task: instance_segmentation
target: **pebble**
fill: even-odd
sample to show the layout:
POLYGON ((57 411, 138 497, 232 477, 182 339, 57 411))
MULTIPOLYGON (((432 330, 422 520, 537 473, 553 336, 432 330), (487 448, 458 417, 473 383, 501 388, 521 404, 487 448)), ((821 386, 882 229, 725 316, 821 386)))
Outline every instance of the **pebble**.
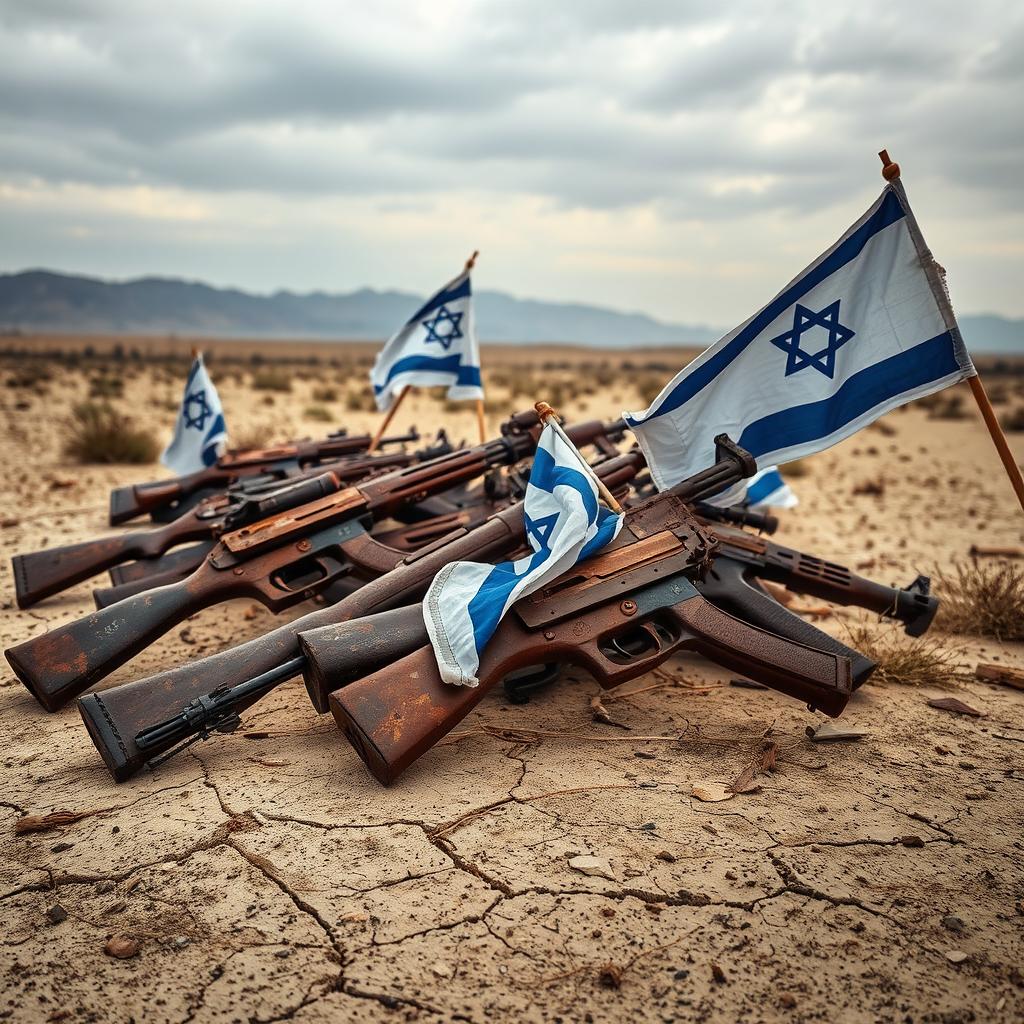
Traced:
POLYGON ((116 888, 116 884, 113 880, 105 879, 98 882, 95 887, 96 893, 102 895, 109 893, 116 888))
POLYGON ((58 902, 47 909, 46 914, 49 921, 53 924, 59 924, 66 920, 69 916, 67 911, 58 902))
POLYGON ((959 916, 951 914, 943 917, 941 923, 946 929, 957 933, 961 933, 965 931, 965 923, 959 916))
POLYGON ((969 954, 960 950, 951 950, 946 953, 946 957, 951 963, 956 964, 962 963, 968 959, 969 954))
POLYGON ((115 934, 109 938, 104 948, 104 953, 108 956, 120 959, 127 959, 135 956, 139 952, 140 946, 139 942, 135 939, 122 934, 115 934))

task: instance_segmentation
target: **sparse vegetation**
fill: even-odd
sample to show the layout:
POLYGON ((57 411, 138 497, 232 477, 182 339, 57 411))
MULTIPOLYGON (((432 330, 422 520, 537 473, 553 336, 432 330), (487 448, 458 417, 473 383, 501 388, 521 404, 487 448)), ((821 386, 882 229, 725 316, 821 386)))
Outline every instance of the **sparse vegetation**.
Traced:
POLYGON ((64 451, 68 457, 82 463, 127 463, 140 464, 154 462, 161 447, 150 430, 136 426, 130 418, 115 410, 108 404, 85 402, 75 406, 66 428, 64 451))
POLYGON ((238 431, 232 431, 228 438, 232 450, 242 450, 268 447, 272 444, 273 428, 270 423, 260 422, 249 426, 238 431))
POLYGON ((1001 424, 1004 430, 1008 432, 1024 432, 1024 407, 1017 407, 1009 413, 1003 415, 1000 419, 1001 424))
POLYGON ((877 663, 877 668, 869 681, 870 684, 914 686, 954 686, 965 674, 959 663, 962 651, 949 647, 933 636, 910 638, 896 625, 862 624, 848 628, 849 645, 877 663))
POLYGON ((928 404, 928 419, 949 420, 959 420, 966 419, 968 415, 967 411, 963 408, 964 400, 962 395, 953 393, 941 393, 930 397, 934 400, 928 404))
POLYGON ((962 634, 989 636, 1005 641, 1024 640, 1024 569, 1007 562, 975 562, 956 562, 950 571, 936 572, 936 588, 942 601, 936 625, 947 631, 962 634))
POLYGON ((122 397, 124 392, 124 378, 108 376, 100 376, 90 380, 89 399, 109 399, 122 397))
POLYGON ((312 393, 313 400, 318 403, 331 403, 338 400, 338 388, 331 386, 322 386, 313 388, 312 393))
POLYGON ((357 390, 351 390, 346 394, 345 406, 348 411, 357 412, 361 411, 372 412, 376 410, 376 404, 373 396, 368 388, 364 388, 357 390))
POLYGON ((292 377, 290 373, 282 369, 268 368, 255 371, 252 378, 252 387, 257 390, 281 392, 290 392, 292 388, 292 377))
POLYGON ((322 405, 310 405, 303 411, 306 418, 321 422, 328 422, 332 420, 333 416, 330 410, 322 405))

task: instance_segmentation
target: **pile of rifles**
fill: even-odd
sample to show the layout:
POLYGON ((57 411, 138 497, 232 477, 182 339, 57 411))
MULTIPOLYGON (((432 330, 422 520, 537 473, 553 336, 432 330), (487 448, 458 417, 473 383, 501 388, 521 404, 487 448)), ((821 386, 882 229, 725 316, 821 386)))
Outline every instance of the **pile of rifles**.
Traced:
POLYGON ((236 730, 245 712, 278 685, 301 674, 316 713, 329 712, 376 779, 388 784, 459 722, 500 681, 508 700, 521 703, 570 664, 587 669, 602 686, 613 687, 651 670, 679 651, 693 650, 730 670, 835 717, 876 667, 872 661, 788 610, 772 594, 771 584, 838 604, 855 605, 900 622, 912 637, 927 630, 938 607, 924 576, 902 589, 872 582, 835 563, 771 542, 773 517, 705 502, 755 472, 754 459, 721 434, 704 470, 656 494, 640 450, 620 451, 628 440, 625 422, 568 424, 565 431, 625 509, 625 524, 611 545, 511 608, 482 655, 477 688, 453 687, 441 682, 419 604, 438 571, 452 561, 498 562, 528 553, 522 502, 541 425, 534 410, 512 416, 492 442, 455 448, 442 433, 423 448, 418 433, 389 439, 372 455, 370 436, 335 435, 274 448, 233 452, 194 475, 115 489, 110 498, 111 525, 147 516, 157 525, 13 558, 18 606, 24 608, 106 571, 114 585, 94 591, 97 611, 12 647, 5 654, 19 679, 46 710, 55 711, 76 698, 89 734, 113 777, 121 782, 197 740, 236 730), (96 685, 158 638, 201 609, 238 597, 254 598, 275 612, 309 601, 313 609, 254 639, 144 678, 96 691, 96 685))

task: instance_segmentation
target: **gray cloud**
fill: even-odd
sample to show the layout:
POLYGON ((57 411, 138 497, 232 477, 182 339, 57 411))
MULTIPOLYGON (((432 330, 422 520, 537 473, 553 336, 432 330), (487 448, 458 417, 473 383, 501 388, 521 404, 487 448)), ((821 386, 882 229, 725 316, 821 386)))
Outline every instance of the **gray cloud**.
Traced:
MULTIPOLYGON (((162 9, 133 3, 33 0, 5 4, 0 14, 0 185, 14 190, 0 205, 0 229, 38 217, 48 239, 84 224, 75 251, 111 252, 134 222, 142 242, 130 249, 146 271, 145 251, 187 252, 188 238, 230 236, 232 217, 268 224, 271 208, 295 246, 319 250, 314 221, 300 232, 309 203, 332 204, 341 219, 376 208, 388 215, 405 208, 419 221, 439 214, 462 191, 486 217, 511 207, 531 211, 524 232, 562 231, 543 244, 575 252, 574 230, 589 238, 616 217, 619 234, 647 230, 652 251, 672 253, 672 231, 703 236, 708 260, 725 261, 724 239, 740 239, 750 217, 768 232, 790 217, 798 234, 826 209, 868 198, 879 186, 871 153, 886 144, 934 190, 942 217, 991 216, 994 245, 1006 245, 1024 209, 1021 95, 1024 61, 1024 20, 1016 5, 996 0, 897 6, 877 0, 833 4, 741 2, 727 7, 674 0, 575 4, 454 0, 449 4, 252 4, 241 10, 192 1, 162 9), (218 227, 119 206, 117 216, 74 206, 138 187, 167 190, 170 203, 195 199, 218 227), (587 216, 586 227, 563 219, 574 211, 587 216)), ((609 229, 601 265, 616 262, 615 229, 609 229)), ((9 266, 21 263, 18 244, 7 242, 0 255, 9 266)), ((239 224, 237 235, 252 241, 252 227, 239 224)), ((238 255, 224 242, 224 261, 238 255)))

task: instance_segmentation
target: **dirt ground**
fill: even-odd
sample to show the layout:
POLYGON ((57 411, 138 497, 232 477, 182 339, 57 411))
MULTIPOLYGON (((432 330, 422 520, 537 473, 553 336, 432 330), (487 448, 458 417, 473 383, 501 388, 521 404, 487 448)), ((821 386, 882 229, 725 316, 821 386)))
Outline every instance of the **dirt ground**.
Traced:
MULTIPOLYGON (((0 1019, 17 1021, 200 1022, 393 1020, 994 1022, 1024 1019, 1024 843, 1024 693, 966 678, 955 687, 866 686, 840 720, 867 730, 863 740, 813 744, 804 732, 819 716, 774 693, 728 686, 728 673, 688 656, 625 686, 606 707, 624 729, 595 722, 589 705, 597 685, 576 671, 522 707, 492 694, 458 732, 387 790, 378 786, 328 720, 314 717, 299 681, 282 686, 245 719, 267 738, 217 737, 129 784, 112 783, 73 709, 45 714, 4 666, 0 687, 0 729, 4 738, 0 797, 0 1019), (710 803, 691 795, 693 787, 729 783, 774 740, 778 762, 753 791, 710 803), (18 819, 60 810, 91 813, 70 825, 19 835, 18 819), (984 713, 977 719, 933 709, 926 700, 952 694, 984 713), (579 854, 598 858, 594 875, 569 866, 579 854), (111 937, 130 957, 104 952, 111 937)), ((918 407, 809 461, 793 483, 802 500, 775 538, 899 585, 965 558, 971 543, 1021 546, 1024 523, 975 412, 962 419, 931 419, 918 407)), ((1 627, 4 648, 93 608, 87 584, 22 613, 15 609, 9 555, 104 534, 107 492, 115 485, 160 475, 156 466, 73 467, 60 454, 62 411, 87 391, 91 369, 57 369, 49 382, 3 389, 1 627)), ((126 681, 257 635, 274 619, 244 600, 204 612, 116 673, 112 682, 126 681)), ((307 416, 309 388, 332 375, 323 369, 266 404, 245 367, 221 375, 221 392, 232 429, 272 429, 277 436, 323 434, 328 426, 307 416)), ((110 366, 126 378, 121 407, 169 430, 181 381, 163 368, 110 366)), ((568 415, 612 415, 641 403, 621 375, 593 396, 578 391, 604 357, 576 352, 561 384, 568 415)), ((475 418, 417 395, 396 422, 473 438, 475 418)), ((1024 645, 951 635, 941 641, 969 671, 980 660, 1024 667, 1024 645)), ((347 411, 341 399, 329 404, 333 420, 358 430, 375 422, 371 413, 347 411)), ((836 610, 820 624, 839 635, 864 616, 836 610)), ((535 352, 519 364, 544 372, 535 352)), ((488 417, 494 430, 510 397, 488 417)), ((1024 457, 1024 434, 1010 438, 1024 457)))

